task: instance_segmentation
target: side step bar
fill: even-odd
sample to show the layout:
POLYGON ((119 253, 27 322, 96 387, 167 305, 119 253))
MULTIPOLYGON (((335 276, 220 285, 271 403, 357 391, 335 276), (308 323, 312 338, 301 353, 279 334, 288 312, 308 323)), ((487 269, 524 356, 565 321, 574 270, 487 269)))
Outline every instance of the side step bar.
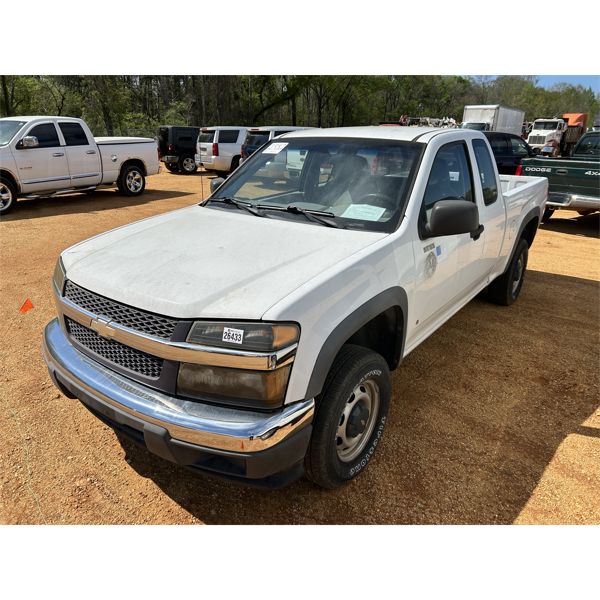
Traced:
POLYGON ((98 188, 96 186, 91 186, 87 187, 75 188, 70 188, 56 191, 48 194, 44 193, 36 194, 30 194, 22 196, 22 198, 30 199, 41 198, 50 198, 67 194, 79 192, 92 191, 98 188))

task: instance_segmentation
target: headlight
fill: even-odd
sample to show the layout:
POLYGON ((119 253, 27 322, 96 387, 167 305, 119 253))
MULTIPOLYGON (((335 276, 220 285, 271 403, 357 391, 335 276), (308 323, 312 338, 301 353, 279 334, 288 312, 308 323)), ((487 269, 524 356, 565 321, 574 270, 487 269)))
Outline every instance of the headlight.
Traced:
POLYGON ((217 402, 222 402, 250 408, 272 409, 282 405, 290 376, 296 343, 298 342, 300 330, 295 323, 282 323, 240 322, 235 323, 213 322, 195 322, 187 338, 187 343, 213 347, 217 353, 219 347, 224 351, 235 350, 240 363, 238 368, 187 363, 180 364, 177 383, 177 394, 202 399, 213 399, 217 402), (272 367, 264 370, 249 369, 244 367, 245 352, 251 354, 262 353, 273 358, 272 367))
POLYGON ((55 266, 53 277, 53 282, 60 294, 62 295, 66 276, 66 272, 60 255, 55 266))
POLYGON ((189 343, 259 352, 276 351, 296 343, 299 336, 299 327, 294 324, 278 324, 247 322, 232 323, 214 322, 196 322, 192 327, 187 339, 189 343))

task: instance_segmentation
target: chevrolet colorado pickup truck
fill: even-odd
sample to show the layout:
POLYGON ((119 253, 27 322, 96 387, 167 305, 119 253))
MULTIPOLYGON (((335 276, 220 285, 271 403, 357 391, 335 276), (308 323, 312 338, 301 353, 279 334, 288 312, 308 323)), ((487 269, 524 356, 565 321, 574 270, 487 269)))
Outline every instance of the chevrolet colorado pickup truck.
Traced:
POLYGON ((116 137, 93 137, 85 122, 80 119, 64 117, 20 116, 0 119, 0 214, 5 214, 15 206, 18 197, 47 197, 73 193, 91 191, 102 185, 116 185, 121 193, 127 196, 137 196, 145 190, 145 177, 159 172, 157 144, 152 138, 116 137))
POLYGON ((521 170, 516 173, 531 176, 544 176, 548 178, 549 184, 549 196, 545 211, 542 217, 542 222, 548 222, 555 210, 563 209, 576 211, 583 215, 600 210, 600 131, 591 131, 582 136, 573 149, 571 156, 560 158, 526 158, 521 161, 521 170))
POLYGON ((481 291, 498 304, 509 305, 517 299, 524 280, 528 251, 534 239, 547 197, 546 178, 499 176, 486 138, 481 132, 459 129, 354 127, 293 132, 274 139, 244 162, 227 180, 215 179, 210 197, 199 204, 109 231, 65 250, 58 259, 52 282, 59 316, 46 326, 42 350, 53 382, 66 396, 79 399, 96 417, 161 457, 185 466, 260 485, 281 486, 304 473, 316 484, 332 489, 360 474, 372 458, 382 436, 391 399, 390 374, 403 358, 481 291), (285 153, 305 156, 299 176, 280 171, 266 182, 264 164, 285 153))

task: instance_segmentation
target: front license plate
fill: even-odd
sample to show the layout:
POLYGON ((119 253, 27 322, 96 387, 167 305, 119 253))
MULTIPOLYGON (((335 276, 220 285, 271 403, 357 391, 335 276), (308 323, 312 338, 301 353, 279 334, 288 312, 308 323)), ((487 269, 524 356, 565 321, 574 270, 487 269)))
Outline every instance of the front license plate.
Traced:
POLYGON ((544 148, 543 146, 542 152, 546 152, 551 153, 555 150, 554 149, 552 146, 545 146, 544 148))

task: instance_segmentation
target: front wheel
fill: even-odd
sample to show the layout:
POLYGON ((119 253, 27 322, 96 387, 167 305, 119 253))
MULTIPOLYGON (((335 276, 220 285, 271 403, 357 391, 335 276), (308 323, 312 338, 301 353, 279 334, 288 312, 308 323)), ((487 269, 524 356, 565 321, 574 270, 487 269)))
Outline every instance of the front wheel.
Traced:
POLYGON ((354 478, 367 466, 373 455, 383 433, 390 401, 391 387, 388 365, 382 356, 364 347, 346 344, 335 359, 325 382, 322 394, 317 400, 317 409, 310 443, 305 462, 306 475, 311 481, 324 488, 333 489, 354 478))
POLYGON ((4 178, 0 178, 0 214, 5 214, 9 212, 14 206, 16 202, 17 197, 17 193, 15 187, 11 181, 4 178))
POLYGON ((525 239, 521 239, 518 244, 512 260, 504 274, 500 276, 491 283, 488 288, 488 298, 494 303, 507 306, 515 302, 519 295, 523 284, 528 258, 528 244, 525 239))
POLYGON ((131 165, 123 168, 117 182, 118 189, 124 196, 137 196, 144 192, 145 186, 145 177, 141 168, 135 165, 131 165))

